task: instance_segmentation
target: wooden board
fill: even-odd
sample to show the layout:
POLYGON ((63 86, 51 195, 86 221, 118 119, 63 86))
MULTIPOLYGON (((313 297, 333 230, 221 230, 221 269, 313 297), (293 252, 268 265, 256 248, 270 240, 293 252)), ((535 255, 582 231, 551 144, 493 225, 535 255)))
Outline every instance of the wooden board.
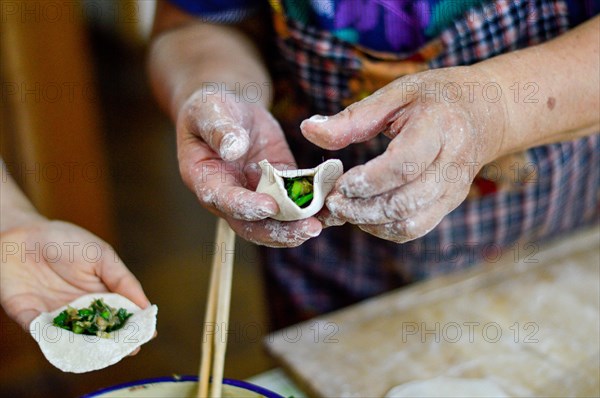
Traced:
POLYGON ((382 397, 394 386, 417 380, 426 380, 441 376, 457 378, 483 379, 502 389, 509 396, 600 396, 600 274, 600 230, 596 227, 541 248, 528 249, 529 257, 515 250, 505 252, 498 261, 464 273, 443 277, 378 297, 340 311, 274 333, 265 340, 268 350, 310 395, 333 397, 382 397))

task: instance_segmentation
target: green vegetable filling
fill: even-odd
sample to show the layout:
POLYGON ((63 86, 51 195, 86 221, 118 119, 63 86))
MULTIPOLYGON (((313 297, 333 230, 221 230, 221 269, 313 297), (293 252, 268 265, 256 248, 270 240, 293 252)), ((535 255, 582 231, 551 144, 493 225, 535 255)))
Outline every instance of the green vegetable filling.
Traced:
POLYGON ((88 308, 83 308, 78 310, 69 306, 54 318, 53 322, 55 326, 71 331, 77 334, 94 335, 101 337, 108 337, 108 333, 122 328, 126 321, 132 314, 122 308, 118 309, 113 308, 104 303, 103 299, 94 299, 88 308))
POLYGON ((302 208, 307 207, 311 202, 313 198, 313 177, 296 177, 294 178, 284 178, 284 185, 290 199, 297 205, 302 208))

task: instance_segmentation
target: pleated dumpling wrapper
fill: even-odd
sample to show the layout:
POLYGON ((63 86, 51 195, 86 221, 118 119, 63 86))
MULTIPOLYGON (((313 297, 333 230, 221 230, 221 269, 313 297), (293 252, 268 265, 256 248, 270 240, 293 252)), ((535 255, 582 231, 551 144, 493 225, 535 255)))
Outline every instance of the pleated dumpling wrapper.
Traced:
POLYGON ((292 221, 304 219, 313 216, 321 210, 324 204, 326 196, 331 192, 337 180, 343 173, 343 167, 342 162, 338 159, 330 159, 312 169, 292 169, 278 170, 265 159, 258 163, 262 171, 262 175, 256 190, 257 192, 268 194, 274 198, 278 204, 280 212, 271 218, 281 221, 292 221), (312 177, 313 195, 311 202, 305 207, 301 207, 295 203, 289 196, 285 187, 284 178, 312 177))
POLYGON ((68 307, 64 306, 48 313, 43 313, 34 319, 30 325, 30 333, 37 342, 47 360, 56 367, 65 372, 83 373, 101 369, 114 364, 130 354, 140 346, 152 339, 156 329, 156 320, 158 309, 156 305, 152 305, 143 310, 125 297, 114 293, 96 293, 82 296, 68 304, 75 309, 87 308, 94 299, 103 299, 108 306, 118 309, 123 308, 132 314, 120 329, 110 332, 107 337, 101 337, 90 335, 76 334, 71 331, 57 327, 52 323, 55 317, 68 307))

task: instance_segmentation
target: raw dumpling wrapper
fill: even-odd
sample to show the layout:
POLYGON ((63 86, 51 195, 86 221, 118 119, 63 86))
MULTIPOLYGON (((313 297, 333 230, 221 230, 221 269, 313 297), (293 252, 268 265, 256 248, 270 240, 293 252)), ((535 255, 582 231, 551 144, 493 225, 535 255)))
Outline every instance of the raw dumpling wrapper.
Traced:
POLYGON ((82 373, 104 368, 116 363, 153 337, 156 327, 156 317, 158 309, 156 305, 152 305, 143 310, 126 298, 118 294, 110 293, 97 293, 82 296, 68 304, 77 309, 88 307, 94 299, 103 299, 106 304, 114 308, 123 308, 132 314, 121 329, 111 332, 107 338, 88 335, 77 334, 53 325, 53 319, 67 307, 65 306, 48 313, 43 313, 34 319, 30 325, 30 333, 39 345, 44 355, 49 362, 64 372, 82 373))
POLYGON ((468 379, 440 376, 432 379, 412 381, 395 387, 386 394, 385 398, 426 397, 487 397, 502 398, 508 396, 496 383, 489 379, 468 379))
POLYGON ((280 212, 271 218, 281 221, 292 221, 304 219, 312 216, 319 212, 323 206, 326 197, 333 188, 337 179, 343 174, 343 166, 340 160, 336 159, 330 159, 312 169, 278 170, 266 160, 259 162, 262 172, 261 178, 256 191, 260 193, 266 193, 273 197, 279 205, 280 212), (305 177, 303 176, 309 176, 313 177, 313 199, 307 207, 302 208, 295 204, 289 197, 285 188, 283 178, 305 177))

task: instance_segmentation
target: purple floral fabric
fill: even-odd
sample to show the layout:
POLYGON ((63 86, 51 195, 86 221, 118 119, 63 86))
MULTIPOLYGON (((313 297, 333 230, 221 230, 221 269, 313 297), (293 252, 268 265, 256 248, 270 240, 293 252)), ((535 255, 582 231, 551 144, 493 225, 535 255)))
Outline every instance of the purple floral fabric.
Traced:
MULTIPOLYGON (((471 9, 492 0, 168 0, 173 4, 210 22, 223 23, 235 23, 251 15, 259 9, 269 7, 269 3, 283 8, 286 16, 302 24, 330 32, 336 37, 344 41, 377 51, 406 54, 414 52, 426 42, 437 36, 445 29, 471 9)), ((600 0, 565 0, 569 10, 570 25, 574 26, 600 12, 600 0)), ((499 0, 508 6, 515 0, 499 0)), ((534 7, 537 0, 528 0, 534 7)))
POLYGON ((337 5, 334 20, 334 26, 338 32, 343 29, 354 29, 360 34, 370 36, 370 32, 377 32, 381 42, 386 44, 391 50, 399 50, 420 47, 426 40, 424 31, 430 20, 430 2, 425 0, 341 0, 337 5))

